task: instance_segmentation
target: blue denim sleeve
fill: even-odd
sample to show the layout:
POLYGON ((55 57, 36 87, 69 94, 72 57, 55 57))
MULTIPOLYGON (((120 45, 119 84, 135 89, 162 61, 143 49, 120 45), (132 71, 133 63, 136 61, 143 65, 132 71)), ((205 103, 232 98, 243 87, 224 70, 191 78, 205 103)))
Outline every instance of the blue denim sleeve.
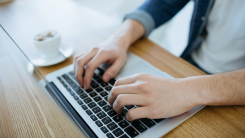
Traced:
POLYGON ((125 16, 125 19, 133 19, 138 21, 144 26, 145 30, 145 36, 148 36, 151 32, 154 29, 158 27, 166 22, 176 15, 189 1, 190 0, 147 0, 144 4, 140 6, 137 10, 125 16))

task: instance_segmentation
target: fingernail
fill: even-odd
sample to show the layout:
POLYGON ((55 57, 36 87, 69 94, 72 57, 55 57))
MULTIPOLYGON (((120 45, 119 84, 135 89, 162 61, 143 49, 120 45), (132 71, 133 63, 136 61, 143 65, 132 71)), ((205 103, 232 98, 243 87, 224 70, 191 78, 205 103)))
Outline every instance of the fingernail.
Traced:
POLYGON ((110 75, 106 74, 105 77, 105 81, 109 81, 111 79, 110 75))

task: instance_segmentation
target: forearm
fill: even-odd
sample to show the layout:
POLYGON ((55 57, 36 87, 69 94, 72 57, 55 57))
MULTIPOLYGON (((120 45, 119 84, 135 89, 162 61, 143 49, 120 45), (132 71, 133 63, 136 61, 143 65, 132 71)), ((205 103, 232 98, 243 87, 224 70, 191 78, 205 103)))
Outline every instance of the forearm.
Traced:
POLYGON ((237 71, 219 74, 213 75, 200 76, 187 78, 185 80, 188 87, 193 93, 196 96, 193 96, 195 102, 193 102, 198 104, 196 105, 215 105, 213 106, 222 105, 245 105, 245 69, 237 71))
POLYGON ((145 32, 144 28, 142 24, 135 20, 130 19, 126 19, 120 27, 109 39, 113 39, 113 40, 116 44, 117 45, 122 47, 126 49, 127 50, 130 45, 136 41, 141 37, 143 36, 145 32))

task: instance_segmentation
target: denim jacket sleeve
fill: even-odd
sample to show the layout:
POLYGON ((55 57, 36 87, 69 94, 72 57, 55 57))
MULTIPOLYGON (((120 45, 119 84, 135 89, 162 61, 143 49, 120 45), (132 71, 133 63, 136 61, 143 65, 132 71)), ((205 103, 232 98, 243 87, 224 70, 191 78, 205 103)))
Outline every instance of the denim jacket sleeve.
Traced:
POLYGON ((190 0, 147 0, 144 4, 140 6, 137 10, 125 16, 125 19, 129 18, 130 19, 134 19, 138 21, 144 26, 145 30, 145 36, 148 36, 151 32, 154 29, 158 27, 163 24, 169 20, 179 12, 189 1, 190 0))

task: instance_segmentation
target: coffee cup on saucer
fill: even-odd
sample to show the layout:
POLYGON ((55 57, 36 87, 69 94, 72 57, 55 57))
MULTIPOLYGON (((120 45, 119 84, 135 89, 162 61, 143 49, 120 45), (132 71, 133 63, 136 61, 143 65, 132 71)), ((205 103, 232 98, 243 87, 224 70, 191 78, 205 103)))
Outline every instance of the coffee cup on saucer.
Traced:
POLYGON ((34 37, 34 44, 38 50, 39 50, 42 55, 43 58, 51 58, 57 56, 59 53, 59 49, 61 41, 61 37, 59 33, 57 31, 53 31, 54 30, 50 31, 47 31, 40 33, 34 37))
POLYGON ((48 66, 56 64, 61 62, 68 58, 72 55, 73 51, 73 47, 68 44, 65 44, 61 42, 61 36, 59 32, 57 31, 52 30, 48 31, 45 31, 40 33, 35 36, 33 41, 35 46, 37 50, 33 52, 31 56, 30 57, 31 62, 35 65, 38 66, 48 66))

